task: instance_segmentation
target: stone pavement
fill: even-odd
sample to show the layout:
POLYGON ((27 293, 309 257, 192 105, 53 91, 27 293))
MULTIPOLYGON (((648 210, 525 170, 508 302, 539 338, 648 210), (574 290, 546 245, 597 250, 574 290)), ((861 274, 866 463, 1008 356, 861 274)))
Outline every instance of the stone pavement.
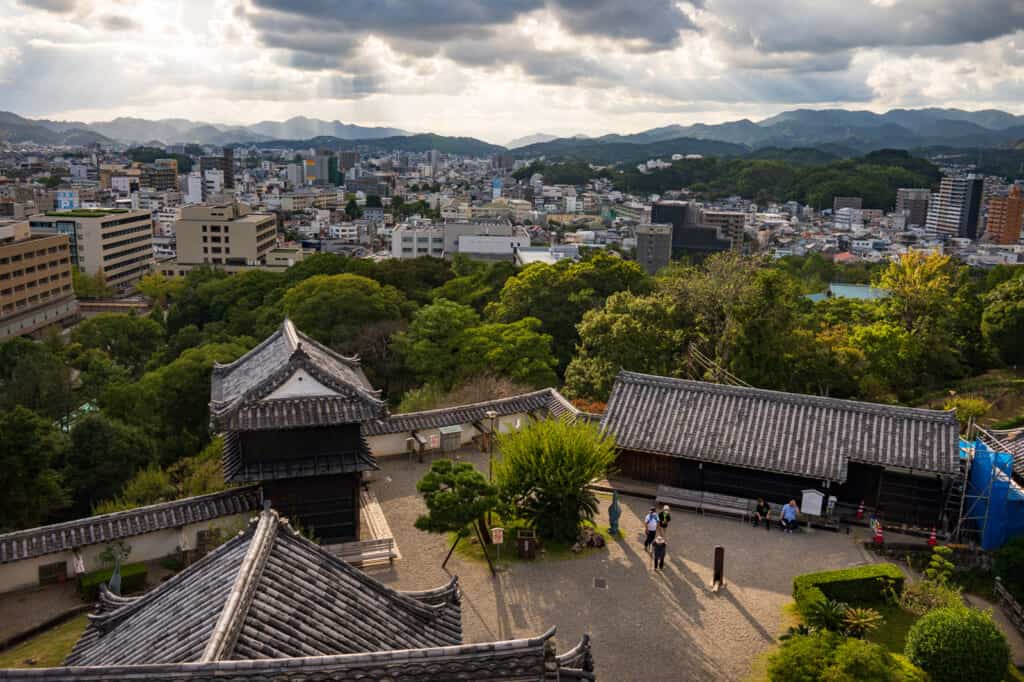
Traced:
MULTIPOLYGON (((858 536, 819 531, 788 535, 753 528, 737 520, 675 512, 668 536, 668 555, 665 572, 655 572, 638 536, 642 518, 652 503, 646 499, 621 496, 623 539, 575 558, 514 564, 492 579, 486 565, 453 556, 446 571, 439 567, 447 551, 446 538, 417 531, 412 522, 426 510, 414 486, 429 466, 400 457, 379 458, 380 468, 371 487, 379 499, 404 557, 393 566, 370 571, 373 576, 399 589, 426 589, 446 583, 450 574, 458 574, 463 593, 464 641, 471 642, 536 635, 555 624, 560 651, 574 645, 585 631, 591 635, 600 680, 742 680, 749 675, 753 661, 773 643, 783 627, 783 606, 791 600, 791 579, 801 573, 847 567, 872 560, 857 543, 858 536), (726 589, 716 595, 710 591, 714 545, 726 547, 726 589), (607 582, 605 590, 594 586, 597 577, 607 582)), ((461 453, 486 474, 486 455, 461 453)), ((609 497, 602 497, 600 523, 606 527, 609 497)))

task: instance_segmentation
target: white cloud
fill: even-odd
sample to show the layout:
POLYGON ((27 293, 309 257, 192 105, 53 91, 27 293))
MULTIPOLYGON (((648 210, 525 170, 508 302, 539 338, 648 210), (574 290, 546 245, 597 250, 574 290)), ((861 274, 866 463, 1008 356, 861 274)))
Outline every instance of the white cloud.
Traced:
POLYGON ((939 0, 701 0, 691 2, 623 0, 423 0, 419 2, 352 0, 293 2, 289 0, 145 0, 112 4, 80 0, 0 0, 0 83, 5 87, 0 107, 25 115, 92 120, 117 116, 176 117, 231 123, 304 115, 364 124, 470 135, 500 141, 539 130, 565 134, 633 131, 669 123, 716 122, 739 117, 761 118, 795 106, 841 106, 879 110, 902 106, 1002 107, 1020 114, 1024 93, 1024 4, 1011 0, 968 3, 939 0))

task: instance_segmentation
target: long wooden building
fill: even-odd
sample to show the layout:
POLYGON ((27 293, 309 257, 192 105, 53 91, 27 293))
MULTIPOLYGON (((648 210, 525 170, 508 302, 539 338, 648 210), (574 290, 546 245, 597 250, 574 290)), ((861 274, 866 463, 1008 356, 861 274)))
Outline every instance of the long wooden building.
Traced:
POLYGON ((861 504, 880 513, 887 521, 925 527, 941 524, 953 482, 961 476, 958 451, 959 428, 954 412, 910 408, 693 381, 623 371, 617 376, 602 424, 617 436, 619 473, 622 477, 679 487, 749 497, 761 496, 776 503, 799 497, 803 490, 816 489, 851 507, 861 504))

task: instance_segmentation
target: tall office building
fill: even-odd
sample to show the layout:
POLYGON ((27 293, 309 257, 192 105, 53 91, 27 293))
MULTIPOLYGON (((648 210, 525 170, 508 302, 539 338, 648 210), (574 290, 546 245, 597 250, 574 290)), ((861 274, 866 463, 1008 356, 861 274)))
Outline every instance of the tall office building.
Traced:
POLYGON ((438 177, 440 170, 440 152, 435 149, 431 150, 429 155, 431 172, 431 177, 434 178, 438 177))
POLYGON ((54 324, 65 324, 78 318, 79 309, 73 290, 68 235, 31 236, 28 222, 0 221, 0 342, 13 337, 29 335, 54 324))
POLYGON ((234 157, 232 148, 225 147, 221 156, 204 156, 200 158, 200 170, 204 177, 207 170, 218 170, 223 172, 223 187, 226 189, 234 189, 235 185, 234 180, 234 157))
POLYGON ((359 163, 360 155, 358 151, 342 151, 338 153, 339 162, 339 166, 342 173, 355 167, 359 163))
POLYGON ((672 257, 677 258, 686 257, 699 262, 712 253, 729 250, 731 246, 730 239, 719 237, 719 227, 705 226, 700 223, 700 210, 697 205, 686 201, 666 200, 655 203, 652 207, 650 220, 651 224, 672 224, 672 257))
POLYGON ((239 203, 227 203, 215 205, 186 206, 181 209, 181 217, 175 224, 175 230, 178 263, 192 265, 202 264, 215 265, 266 265, 268 253, 276 246, 276 215, 268 213, 252 213, 247 205, 239 203))
POLYGON ((924 226, 926 223, 931 192, 926 188, 898 188, 897 192, 896 213, 906 216, 905 225, 924 226))
POLYGON ((636 257, 637 261, 649 275, 653 275, 670 263, 672 249, 672 224, 647 224, 637 226, 636 231, 637 244, 636 249, 636 257))
POLYGON ((939 191, 931 196, 925 225, 943 236, 976 239, 983 187, 983 178, 974 174, 965 176, 944 176, 941 182, 939 191))
POLYGON ((154 258, 152 245, 153 231, 152 213, 147 211, 116 209, 79 209, 67 211, 53 211, 30 217, 30 227, 33 235, 52 234, 67 235, 71 264, 89 275, 101 275, 108 285, 123 290, 130 288, 151 270, 154 258))
POLYGON ((1007 196, 995 196, 990 198, 988 202, 988 212, 986 228, 986 234, 994 243, 1008 245, 1016 244, 1020 241, 1022 234, 1022 223, 1024 223, 1024 199, 1019 185, 1013 184, 1010 188, 1007 196))

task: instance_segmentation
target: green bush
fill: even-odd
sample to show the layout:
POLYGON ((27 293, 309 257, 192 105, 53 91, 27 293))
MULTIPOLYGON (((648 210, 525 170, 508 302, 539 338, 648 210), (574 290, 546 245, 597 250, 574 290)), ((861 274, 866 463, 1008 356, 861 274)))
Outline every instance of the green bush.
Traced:
POLYGON ((945 584, 938 583, 928 580, 918 580, 905 586, 899 600, 899 606, 905 610, 918 615, 922 615, 932 610, 962 606, 963 602, 961 592, 958 588, 945 584))
MULTIPOLYGON (((130 563, 121 566, 121 592, 125 594, 143 591, 146 585, 147 569, 145 563, 130 563)), ((113 573, 113 568, 107 568, 82 575, 79 580, 79 591, 83 599, 90 602, 95 601, 98 597, 100 585, 108 583, 113 573)))
POLYGON ((903 679, 899 665, 890 653, 881 645, 857 639, 848 639, 835 649, 833 663, 823 670, 819 679, 823 682, 896 682, 903 679))
POLYGON ((906 653, 909 660, 929 674, 934 682, 1000 682, 1006 674, 1009 662, 1009 648, 1006 638, 999 630, 989 613, 960 606, 952 608, 937 609, 926 614, 913 625, 907 636, 906 653))
POLYGON ((1024 536, 1018 536, 1013 538, 995 554, 994 571, 1000 578, 1004 585, 1018 601, 1024 601, 1024 536))
POLYGON ((768 672, 770 682, 812 682, 820 680, 824 670, 832 664, 836 649, 843 640, 839 635, 829 632, 816 632, 808 635, 799 635, 786 640, 776 652, 769 657, 768 672))
POLYGON ((883 563, 847 569, 806 574, 795 577, 793 585, 793 594, 799 610, 805 617, 809 613, 813 603, 829 599, 854 604, 882 602, 886 600, 885 591, 890 584, 897 594, 902 593, 905 577, 901 570, 893 564, 883 563))

